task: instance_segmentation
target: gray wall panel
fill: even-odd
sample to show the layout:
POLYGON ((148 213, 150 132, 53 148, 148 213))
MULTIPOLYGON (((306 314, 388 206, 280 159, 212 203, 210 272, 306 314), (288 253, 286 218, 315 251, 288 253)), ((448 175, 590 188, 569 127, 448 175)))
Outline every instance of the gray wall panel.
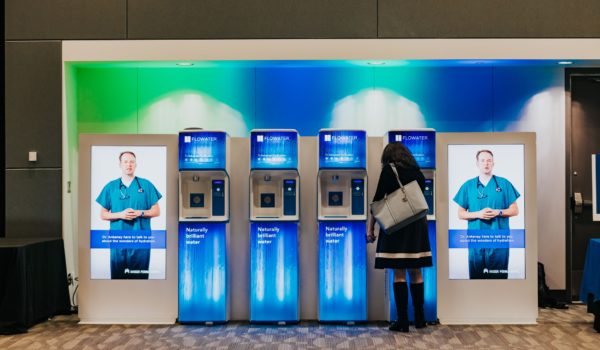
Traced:
POLYGON ((450 1, 436 0, 379 0, 378 15, 379 37, 386 38, 484 38, 488 37, 511 38, 545 38, 600 37, 600 1, 594 0, 457 0, 450 1))
POLYGON ((61 85, 61 42, 7 42, 5 48, 5 95, 6 103, 5 107, 6 127, 5 151, 7 168, 26 167, 61 167, 61 85), (28 161, 28 151, 38 151, 38 161, 32 164, 28 161))
POLYGON ((247 0, 243 1, 229 0, 181 0, 176 3, 166 0, 130 0, 128 10, 128 31, 130 39, 165 39, 170 38, 181 39, 194 38, 198 39, 211 38, 375 38, 377 29, 377 0, 247 0))
POLYGON ((6 39, 10 40, 45 39, 119 39, 126 38, 126 1, 119 0, 9 0, 5 4, 5 27, 6 39))
POLYGON ((46 237, 62 237, 62 231, 61 219, 62 215, 61 184, 62 173, 60 169, 40 170, 28 170, 5 170, 6 182, 6 221, 5 230, 7 238, 46 237))

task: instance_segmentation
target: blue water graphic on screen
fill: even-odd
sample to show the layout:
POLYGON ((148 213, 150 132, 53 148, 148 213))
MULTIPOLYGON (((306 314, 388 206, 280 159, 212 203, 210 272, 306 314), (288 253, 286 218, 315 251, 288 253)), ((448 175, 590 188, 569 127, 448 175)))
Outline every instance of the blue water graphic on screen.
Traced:
POLYGON ((227 134, 224 132, 206 132, 181 132, 179 135, 179 170, 212 169, 226 169, 226 144, 227 134))
POLYGON ((424 169, 433 169, 436 167, 435 162, 436 162, 435 153, 436 146, 435 139, 435 131, 415 130, 404 130, 402 131, 390 131, 388 134, 388 142, 402 142, 411 152, 420 167, 424 169))
POLYGON ((319 223, 319 321, 357 321, 366 320, 367 314, 366 265, 367 261, 366 250, 366 223, 362 221, 327 221, 319 223))
MULTIPOLYGON (((428 322, 437 322, 437 273, 436 258, 437 254, 436 249, 436 221, 428 221, 429 238, 432 254, 433 267, 422 268, 422 273, 424 284, 424 304, 425 320, 428 322)), ((390 315, 390 320, 393 321, 397 320, 397 314, 393 288, 394 275, 393 270, 387 270, 390 271, 387 275, 388 279, 388 284, 390 315)), ((414 321, 414 313, 411 299, 409 300, 408 309, 409 320, 414 321)), ((407 276, 407 281, 410 282, 408 275, 407 276)))
POLYGON ((360 130, 323 130, 319 132, 319 168, 366 168, 366 142, 367 138, 366 131, 360 130))
POLYGON ((250 321, 259 322, 297 321, 299 316, 298 305, 298 224, 293 222, 251 222, 250 232, 250 321))
POLYGON ((227 321, 227 250, 226 223, 179 223, 179 322, 222 322, 227 321))
POLYGON ((295 131, 252 131, 250 136, 251 150, 251 169, 296 169, 298 166, 298 133, 295 131))

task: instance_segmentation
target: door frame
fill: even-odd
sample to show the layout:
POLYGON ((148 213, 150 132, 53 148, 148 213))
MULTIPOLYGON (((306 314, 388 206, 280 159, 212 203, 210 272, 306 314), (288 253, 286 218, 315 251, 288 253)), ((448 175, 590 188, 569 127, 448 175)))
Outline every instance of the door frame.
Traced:
POLYGON ((565 199, 566 203, 565 207, 566 223, 565 246, 566 252, 566 269, 565 291, 563 299, 568 302, 573 301, 572 288, 572 243, 573 229, 572 210, 571 206, 572 202, 572 175, 573 171, 572 164, 572 109, 572 101, 571 97, 572 83, 572 77, 579 77, 591 76, 600 77, 600 68, 565 68, 565 109, 565 128, 566 136, 565 140, 566 164, 566 174, 565 178, 566 184, 565 199))

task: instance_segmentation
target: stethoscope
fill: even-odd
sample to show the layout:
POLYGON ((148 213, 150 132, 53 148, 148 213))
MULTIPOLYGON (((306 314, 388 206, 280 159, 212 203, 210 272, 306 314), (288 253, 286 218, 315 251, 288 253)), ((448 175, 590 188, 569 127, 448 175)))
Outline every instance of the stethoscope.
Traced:
MULTIPOLYGON (((485 189, 485 187, 478 178, 477 187, 478 195, 477 199, 482 199, 487 198, 487 195, 482 189, 485 189)), ((502 192, 502 188, 499 186, 497 181, 495 175, 492 175, 492 179, 494 182, 496 186, 496 192, 502 192)))
MULTIPOLYGON (((119 191, 120 191, 120 199, 123 200, 130 198, 127 192, 127 188, 123 183, 121 179, 119 191)), ((140 193, 144 193, 144 191, 139 182, 138 178, 136 177, 135 176, 135 180, 138 186, 138 188, 137 192, 140 193)))

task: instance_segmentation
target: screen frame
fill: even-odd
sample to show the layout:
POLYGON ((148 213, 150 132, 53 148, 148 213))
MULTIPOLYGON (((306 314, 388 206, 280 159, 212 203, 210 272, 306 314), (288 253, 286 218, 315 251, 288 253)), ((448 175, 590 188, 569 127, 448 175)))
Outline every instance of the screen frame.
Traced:
POLYGON ((114 324, 127 323, 132 324, 141 323, 172 324, 176 321, 178 311, 177 300, 178 293, 177 258, 177 244, 178 152, 178 135, 131 135, 81 134, 79 138, 79 163, 78 204, 79 208, 78 225, 79 237, 78 241, 79 287, 78 294, 80 323, 96 324, 101 323, 114 324), (91 187, 91 146, 166 146, 166 193, 162 194, 166 197, 166 210, 160 214, 165 215, 167 236, 166 263, 166 279, 136 280, 123 280, 91 279, 90 268, 91 187))
POLYGON ((437 217, 436 215, 437 250, 438 315, 441 323, 446 324, 535 324, 538 315, 537 292, 537 272, 538 249, 536 157, 536 134, 531 132, 517 133, 495 133, 438 133, 436 149, 436 180, 437 184, 436 197, 437 217), (481 144, 501 145, 506 144, 524 144, 524 174, 527 193, 525 199, 525 228, 526 232, 525 243, 525 279, 497 280, 449 280, 449 252, 448 239, 449 217, 448 207, 451 200, 448 191, 448 145, 479 145, 481 144))

